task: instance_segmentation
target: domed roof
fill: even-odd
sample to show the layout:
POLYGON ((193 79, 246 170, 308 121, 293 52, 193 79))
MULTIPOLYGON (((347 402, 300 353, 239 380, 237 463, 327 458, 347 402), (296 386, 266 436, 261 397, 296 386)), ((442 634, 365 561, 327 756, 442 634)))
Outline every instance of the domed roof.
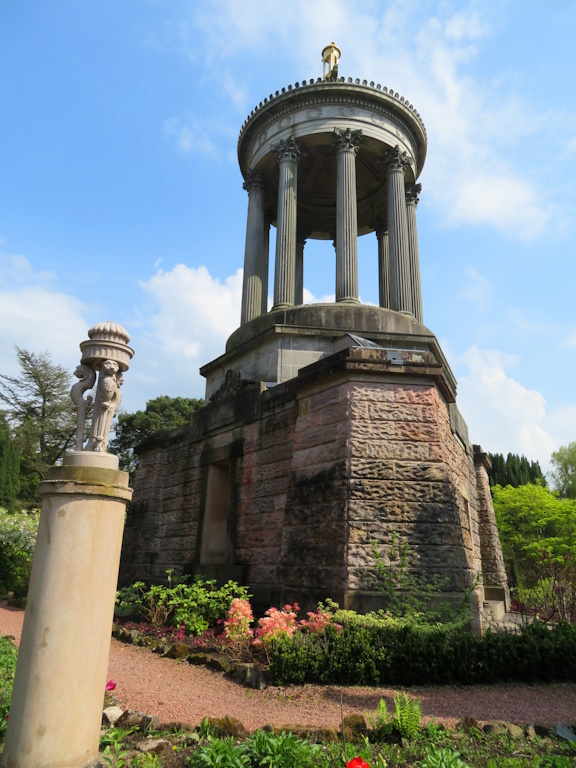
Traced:
POLYGON ((93 340, 103 340, 126 344, 128 344, 130 340, 130 336, 124 327, 112 321, 108 320, 93 326, 88 332, 89 338, 93 340))

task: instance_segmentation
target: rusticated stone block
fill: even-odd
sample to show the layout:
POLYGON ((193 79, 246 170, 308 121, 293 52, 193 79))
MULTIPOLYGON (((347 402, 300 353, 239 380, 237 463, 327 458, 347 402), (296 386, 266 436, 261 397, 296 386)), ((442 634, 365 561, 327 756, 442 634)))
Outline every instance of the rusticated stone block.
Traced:
POLYGON ((435 387, 419 386, 397 385, 395 389, 394 394, 394 401, 398 403, 413 403, 419 405, 437 405, 439 397, 435 387))

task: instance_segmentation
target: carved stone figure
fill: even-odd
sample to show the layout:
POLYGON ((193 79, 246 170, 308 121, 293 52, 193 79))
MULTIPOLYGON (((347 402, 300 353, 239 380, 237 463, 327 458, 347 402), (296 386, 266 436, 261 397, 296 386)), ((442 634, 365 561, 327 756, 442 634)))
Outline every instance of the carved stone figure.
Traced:
POLYGON ((93 398, 90 394, 84 399, 84 393, 93 388, 96 380, 96 372, 91 366, 84 364, 79 364, 73 374, 80 379, 77 383, 72 386, 71 393, 71 398, 74 404, 74 409, 77 414, 77 424, 75 440, 75 451, 82 451, 84 440, 84 433, 87 413, 91 409, 93 402, 93 398))
POLYGON ((102 364, 100 369, 90 436, 86 450, 101 452, 106 452, 111 424, 113 418, 120 403, 121 397, 119 389, 120 385, 123 381, 122 375, 119 371, 119 364, 113 360, 106 360, 102 364))

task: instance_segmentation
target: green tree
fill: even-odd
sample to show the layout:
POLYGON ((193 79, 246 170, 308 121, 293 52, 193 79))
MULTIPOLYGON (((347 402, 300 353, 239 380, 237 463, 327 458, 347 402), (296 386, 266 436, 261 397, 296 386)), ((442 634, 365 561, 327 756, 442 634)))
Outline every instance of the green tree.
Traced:
POLYGON ((539 482, 541 485, 546 486, 546 479, 542 471, 538 462, 530 461, 523 455, 519 456, 516 454, 508 453, 506 460, 500 452, 496 454, 489 454, 492 463, 492 467, 489 473, 490 486, 500 485, 504 487, 508 485, 515 487, 528 483, 539 482))
POLYGON ((537 483, 529 483, 515 488, 510 485, 504 488, 498 485, 492 489, 494 506, 504 558, 513 586, 531 587, 547 575, 542 572, 544 555, 547 562, 561 564, 566 556, 576 557, 576 501, 560 498, 548 489, 537 483))
POLYGON ((46 475, 47 470, 61 460, 66 450, 72 446, 75 432, 75 418, 70 397, 71 376, 63 367, 52 363, 50 354, 46 352, 38 354, 16 347, 16 352, 20 368, 20 376, 14 377, 0 374, 0 401, 6 405, 5 414, 13 434, 15 444, 21 453, 20 476, 20 498, 24 503, 38 504, 38 484, 46 475))
POLYGON ((556 452, 552 453, 551 462, 553 468, 550 474, 555 487, 563 498, 576 499, 576 442, 571 442, 566 446, 562 446, 556 452))
POLYGON ((204 405, 204 401, 200 399, 164 396, 160 396, 147 402, 145 410, 140 410, 133 413, 123 413, 119 415, 115 430, 115 434, 109 444, 109 451, 119 456, 121 469, 129 472, 133 481, 138 463, 138 458, 134 451, 135 447, 154 434, 164 430, 169 430, 187 424, 195 412, 204 405))
POLYGON ((0 507, 3 507, 10 512, 14 511, 16 507, 16 502, 20 489, 20 454, 17 446, 12 438, 8 424, 4 415, 0 411, 0 507))

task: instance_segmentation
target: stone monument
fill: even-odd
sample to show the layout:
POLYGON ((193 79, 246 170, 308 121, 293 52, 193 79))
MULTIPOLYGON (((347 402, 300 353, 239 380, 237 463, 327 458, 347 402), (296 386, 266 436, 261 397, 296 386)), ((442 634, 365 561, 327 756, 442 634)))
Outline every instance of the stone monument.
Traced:
POLYGON ((75 373, 79 380, 72 388, 71 396, 78 415, 75 450, 66 454, 61 466, 54 467, 40 486, 42 507, 6 736, 0 763, 4 768, 80 768, 97 757, 119 562, 126 505, 132 495, 127 474, 118 470, 118 458, 106 452, 111 421, 119 405, 122 375, 128 368, 133 352, 127 345, 130 337, 121 326, 109 321, 95 326, 88 333, 89 339, 81 344, 82 360, 75 373), (93 407, 89 440, 84 448, 85 420, 93 407), (84 397, 98 378, 95 396, 84 397))
POLYGON ((438 574, 447 581, 446 599, 456 601, 473 585, 477 616, 483 605, 501 612, 508 606, 509 595, 488 484, 486 454, 469 440, 467 427, 456 405, 456 380, 433 333, 424 325, 416 213, 427 146, 426 129, 416 109, 393 89, 338 76, 339 49, 333 42, 323 50, 324 77, 298 82, 264 98, 243 123, 238 142, 238 158, 248 197, 241 324, 228 340, 224 354, 204 366, 207 406, 184 428, 155 436, 139 448, 140 461, 122 554, 121 580, 162 580, 166 568, 221 578, 234 577, 249 585, 260 607, 296 600, 307 607, 328 596, 353 609, 382 607, 372 543, 385 558, 394 537, 408 543, 411 569, 422 575, 438 574), (309 239, 334 241, 334 303, 303 304, 305 245, 309 239), (359 303, 357 237, 375 233, 374 255, 379 271, 379 307, 359 303), (272 309, 268 312, 269 226, 276 226, 272 309))

